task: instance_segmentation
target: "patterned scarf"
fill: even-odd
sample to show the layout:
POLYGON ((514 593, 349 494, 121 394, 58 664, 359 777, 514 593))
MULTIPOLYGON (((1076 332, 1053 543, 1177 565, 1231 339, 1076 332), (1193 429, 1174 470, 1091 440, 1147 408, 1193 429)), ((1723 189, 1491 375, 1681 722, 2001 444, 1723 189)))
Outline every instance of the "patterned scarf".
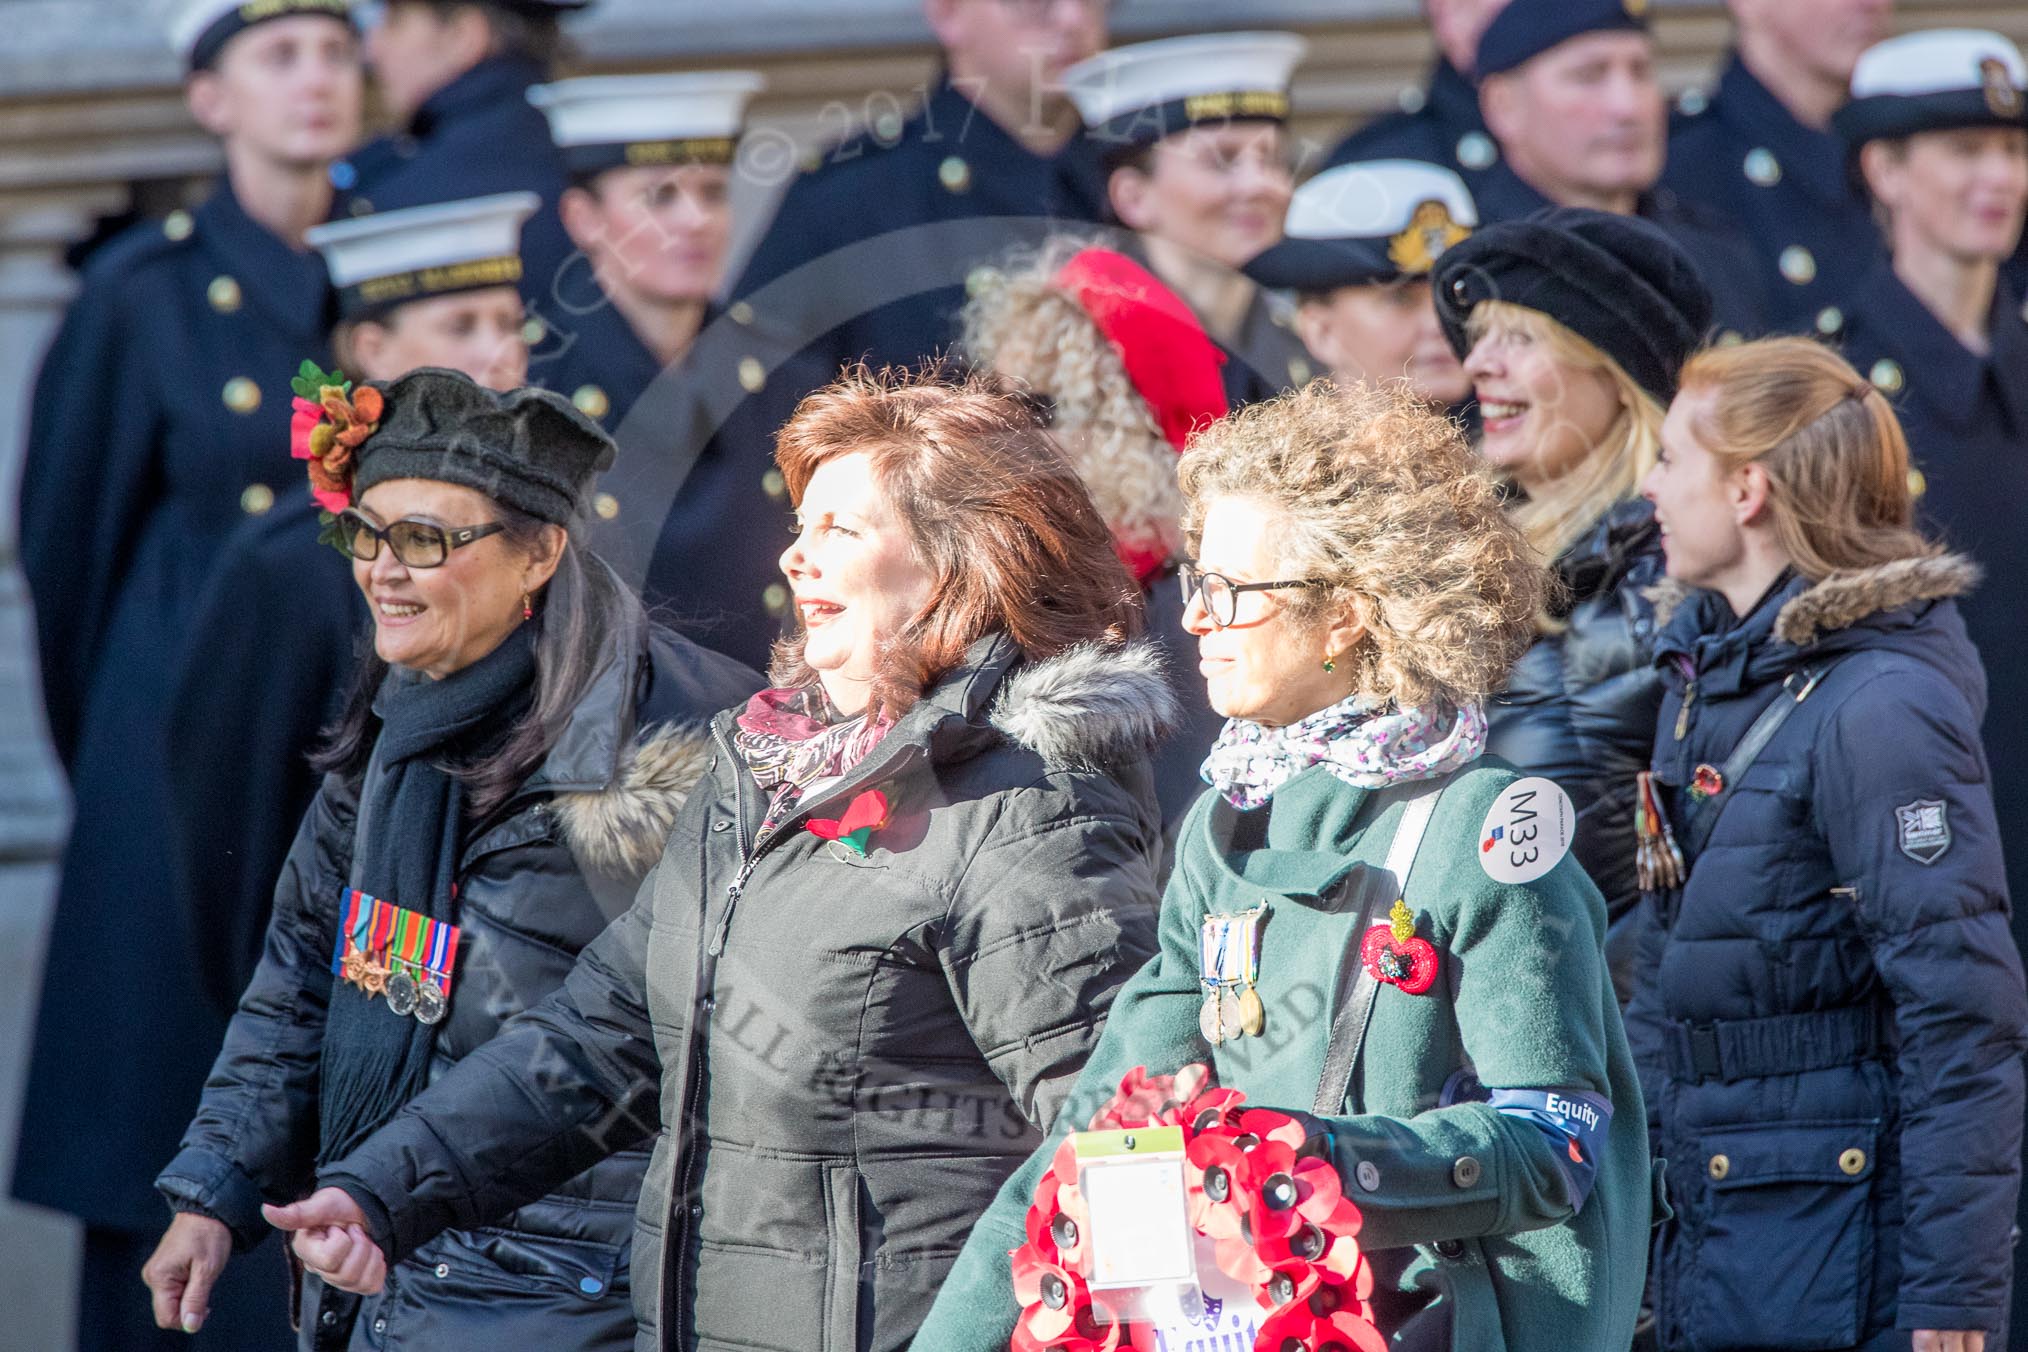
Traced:
POLYGON ((1283 783, 1318 763, 1347 784, 1369 788, 1438 777, 1479 757, 1486 747, 1487 721, 1482 707, 1472 703, 1455 710, 1441 704, 1403 708, 1372 705, 1355 695, 1288 725, 1276 728, 1240 719, 1229 720, 1202 767, 1201 777, 1237 808, 1247 811, 1266 803, 1283 783))
POLYGON ((812 784, 847 773, 875 748, 893 724, 890 718, 845 717, 831 706, 819 686, 767 689, 755 694, 737 720, 733 746, 760 787, 772 794, 757 840, 770 835, 812 784))

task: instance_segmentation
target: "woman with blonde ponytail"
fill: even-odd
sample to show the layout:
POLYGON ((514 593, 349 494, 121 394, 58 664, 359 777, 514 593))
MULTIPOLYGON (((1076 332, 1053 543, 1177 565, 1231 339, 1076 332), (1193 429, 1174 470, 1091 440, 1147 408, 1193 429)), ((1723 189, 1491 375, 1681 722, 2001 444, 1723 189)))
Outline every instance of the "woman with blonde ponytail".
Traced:
POLYGON ((1648 845, 1659 866, 1644 905, 1635 994, 1625 1014, 1675 1215, 1657 1231, 1651 1286, 1661 1347, 1884 1348, 1970 1352, 2010 1347, 2006 1330, 2022 1144, 2028 997, 2013 936, 1989 768, 1979 737, 1987 681, 1957 608, 1978 570, 1912 529, 1908 446, 1888 400, 1838 355, 1810 340, 1781 338, 1710 351, 1689 361, 1663 428, 1663 456, 1644 484, 1663 533, 1668 576, 1657 662, 1667 692, 1653 752, 1648 845))
POLYGON ((1551 779, 1570 796, 1575 810, 1575 853, 1608 901, 1608 961, 1623 1001, 1632 960, 1632 919, 1638 895, 1633 815, 1637 782, 1651 743, 1660 689, 1647 657, 1653 617, 1643 592, 1662 575, 1659 536, 1638 485, 1655 462, 1663 413, 1679 368, 1710 324, 1710 297, 1686 256, 1662 233, 1642 221, 1568 208, 1481 229, 1440 256, 1433 275, 1440 318, 1473 383, 1482 421, 1481 461, 1510 491, 1509 516, 1559 580, 1537 622, 1538 636, 1490 707, 1490 750, 1526 772, 1551 779))

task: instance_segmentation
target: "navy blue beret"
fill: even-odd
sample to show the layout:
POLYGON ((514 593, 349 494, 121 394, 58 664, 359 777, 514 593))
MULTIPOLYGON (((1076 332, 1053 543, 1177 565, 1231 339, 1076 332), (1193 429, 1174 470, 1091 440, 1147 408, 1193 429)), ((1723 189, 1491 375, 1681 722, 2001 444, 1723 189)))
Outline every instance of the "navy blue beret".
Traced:
POLYGON ((1480 38, 1475 61, 1476 76, 1481 79, 1509 71, 1571 38, 1598 31, 1624 31, 1647 32, 1650 0, 1511 0, 1491 21, 1480 38))

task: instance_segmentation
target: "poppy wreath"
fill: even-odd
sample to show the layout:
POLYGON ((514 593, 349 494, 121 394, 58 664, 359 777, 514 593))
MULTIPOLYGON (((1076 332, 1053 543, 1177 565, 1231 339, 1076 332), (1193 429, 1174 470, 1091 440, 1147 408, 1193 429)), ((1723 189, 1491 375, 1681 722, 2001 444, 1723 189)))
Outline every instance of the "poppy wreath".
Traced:
MULTIPOLYGON (((1185 1140, 1185 1178, 1190 1220, 1196 1232, 1213 1239, 1216 1265, 1229 1277, 1249 1287, 1267 1316, 1258 1329, 1253 1352, 1386 1352, 1387 1343, 1373 1322, 1373 1272, 1356 1244, 1362 1214, 1343 1193, 1336 1169, 1328 1160, 1302 1153, 1309 1139, 1305 1126, 1285 1113, 1243 1106, 1243 1091, 1210 1086, 1208 1068, 1196 1063, 1171 1076, 1148 1077, 1144 1066, 1128 1071, 1115 1095, 1090 1121, 1093 1131, 1178 1126, 1185 1140)), ((1009 1352, 1119 1352, 1156 1347, 1150 1328, 1114 1318, 1100 1293, 1092 1292, 1083 1273, 1089 1265, 1087 1214, 1079 1189, 1074 1143, 1066 1138, 1037 1184, 1026 1218, 1026 1242, 1010 1253, 1014 1290, 1023 1307, 1009 1352)))
POLYGON ((336 514, 351 506, 355 451, 378 429, 386 405, 382 393, 371 385, 355 389, 341 370, 322 371, 315 362, 305 360, 292 380, 291 456, 307 462, 312 495, 322 509, 320 541, 339 545, 336 514))

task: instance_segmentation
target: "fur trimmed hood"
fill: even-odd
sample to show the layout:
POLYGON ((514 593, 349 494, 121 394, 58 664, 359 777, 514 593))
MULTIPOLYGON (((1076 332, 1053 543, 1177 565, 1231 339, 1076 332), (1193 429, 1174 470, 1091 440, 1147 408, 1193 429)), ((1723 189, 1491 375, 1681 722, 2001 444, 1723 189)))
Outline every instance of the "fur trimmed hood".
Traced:
MULTIPOLYGON (((1978 564, 1962 554, 1949 553, 1936 556, 1896 560, 1856 571, 1828 576, 1789 599, 1777 614, 1772 631, 1776 638, 1797 647, 1807 646, 1825 634, 1848 628, 1869 616, 1918 602, 1958 597, 1975 587, 1983 574, 1978 564)), ((1646 593, 1654 605, 1657 625, 1666 625, 1683 603, 1697 594, 1697 590, 1675 579, 1665 579, 1646 593)))
POLYGON ((1027 747, 1053 766, 1101 766, 1148 754, 1181 723, 1181 707, 1171 685, 1164 656, 1155 642, 1143 640, 1117 647, 1094 642, 1077 645, 1052 658, 1016 668, 1002 682, 988 714, 992 726, 1010 740, 1027 747))
POLYGON ((678 812, 707 768, 713 753, 708 722, 690 724, 664 723, 641 734, 608 787, 594 791, 557 793, 551 801, 567 842, 583 865, 602 874, 637 877, 645 874, 661 856, 678 812))

